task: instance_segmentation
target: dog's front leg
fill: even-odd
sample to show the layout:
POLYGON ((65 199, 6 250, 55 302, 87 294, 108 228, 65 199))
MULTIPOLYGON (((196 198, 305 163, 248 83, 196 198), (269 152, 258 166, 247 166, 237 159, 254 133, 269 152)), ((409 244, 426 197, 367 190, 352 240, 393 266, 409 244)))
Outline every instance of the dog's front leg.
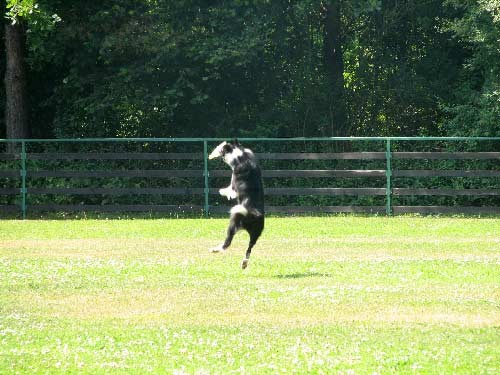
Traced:
POLYGON ((231 185, 227 187, 219 190, 220 195, 227 197, 228 200, 234 199, 238 196, 237 192, 233 190, 231 185))

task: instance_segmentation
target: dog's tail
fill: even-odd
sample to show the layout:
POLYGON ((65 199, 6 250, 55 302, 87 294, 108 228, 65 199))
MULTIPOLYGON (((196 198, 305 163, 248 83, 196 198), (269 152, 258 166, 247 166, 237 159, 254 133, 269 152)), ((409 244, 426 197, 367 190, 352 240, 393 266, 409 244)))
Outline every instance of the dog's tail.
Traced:
POLYGON ((238 215, 246 216, 250 214, 256 217, 260 217, 264 214, 259 210, 255 208, 248 208, 241 204, 237 205, 232 207, 230 211, 230 215, 235 215, 240 214, 238 215))
POLYGON ((231 216, 232 215, 236 215, 238 214, 243 216, 247 216, 249 212, 247 208, 243 205, 242 204, 238 204, 238 205, 233 206, 230 211, 231 216))

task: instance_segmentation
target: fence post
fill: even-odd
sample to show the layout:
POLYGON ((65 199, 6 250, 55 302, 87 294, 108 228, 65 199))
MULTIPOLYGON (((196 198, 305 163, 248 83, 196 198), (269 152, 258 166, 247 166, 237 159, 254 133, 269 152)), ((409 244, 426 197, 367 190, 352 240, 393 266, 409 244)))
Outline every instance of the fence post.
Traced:
POLYGON ((391 151, 391 140, 388 138, 386 141, 386 214, 388 215, 392 215, 392 192, 391 179, 392 175, 391 156, 392 158, 391 151))
POLYGON ((204 173, 203 171, 204 179, 204 213, 205 217, 209 217, 209 181, 208 160, 208 149, 207 140, 203 140, 203 149, 204 169, 204 173))
POLYGON ((20 170, 21 178, 21 204, 22 216, 23 220, 26 219, 26 195, 27 191, 26 186, 26 151, 26 146, 25 141, 21 141, 21 172, 20 170))

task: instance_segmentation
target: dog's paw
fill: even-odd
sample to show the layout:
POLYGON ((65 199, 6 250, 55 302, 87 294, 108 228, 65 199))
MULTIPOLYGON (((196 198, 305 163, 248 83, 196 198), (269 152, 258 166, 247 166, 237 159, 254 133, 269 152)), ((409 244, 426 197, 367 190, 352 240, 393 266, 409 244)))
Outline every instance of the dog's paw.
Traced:
POLYGON ((219 189, 219 194, 222 196, 224 196, 229 200, 237 198, 237 194, 236 191, 232 190, 231 186, 227 188, 219 189))
POLYGON ((225 188, 223 188, 219 189, 219 193, 222 197, 223 196, 229 197, 231 194, 232 189, 229 187, 225 188))
POLYGON ((212 253, 215 253, 224 252, 225 250, 222 245, 219 245, 219 246, 211 248, 209 251, 212 253))
POLYGON ((243 259, 242 264, 241 262, 241 267, 242 269, 246 269, 248 265, 249 261, 249 259, 243 259))

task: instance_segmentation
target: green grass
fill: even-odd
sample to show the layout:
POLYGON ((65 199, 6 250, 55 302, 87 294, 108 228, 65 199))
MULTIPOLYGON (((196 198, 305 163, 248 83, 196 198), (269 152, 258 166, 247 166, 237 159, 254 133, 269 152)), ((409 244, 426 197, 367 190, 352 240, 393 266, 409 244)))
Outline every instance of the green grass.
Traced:
POLYGON ((500 219, 336 216, 315 218, 269 218, 263 235, 254 250, 248 270, 238 268, 249 236, 243 233, 238 234, 231 249, 224 254, 209 254, 208 249, 223 240, 227 219, 134 220, 0 221, 0 374, 99 374, 103 373, 272 374, 280 373, 319 374, 498 374, 500 370, 500 219))

